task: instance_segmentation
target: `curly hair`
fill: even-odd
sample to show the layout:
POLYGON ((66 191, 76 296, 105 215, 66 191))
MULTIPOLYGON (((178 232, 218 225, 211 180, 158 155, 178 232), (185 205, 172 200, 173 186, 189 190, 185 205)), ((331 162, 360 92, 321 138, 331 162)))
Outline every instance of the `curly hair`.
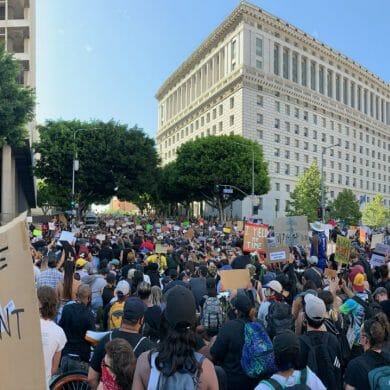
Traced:
POLYGON ((125 340, 120 338, 116 338, 106 344, 105 348, 107 354, 111 361, 111 370, 116 377, 115 381, 121 388, 126 389, 131 389, 133 380, 134 370, 135 372, 136 359, 134 354, 133 349, 129 343, 125 340))
POLYGON ((43 319, 53 320, 56 317, 58 304, 58 300, 56 291, 51 287, 47 286, 43 286, 37 289, 37 294, 39 302, 39 306, 40 314, 43 319))
POLYGON ((386 314, 379 312, 372 319, 366 320, 363 324, 363 328, 368 338, 371 348, 381 348, 385 342, 389 340, 390 330, 390 325, 387 318, 386 314))

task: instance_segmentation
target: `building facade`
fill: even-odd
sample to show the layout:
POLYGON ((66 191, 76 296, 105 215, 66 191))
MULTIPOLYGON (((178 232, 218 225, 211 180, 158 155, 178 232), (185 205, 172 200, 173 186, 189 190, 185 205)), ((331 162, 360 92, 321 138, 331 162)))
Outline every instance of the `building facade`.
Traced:
MULTIPOLYGON (((35 206, 35 189, 32 171, 32 160, 31 146, 37 139, 37 135, 34 121, 28 125, 29 135, 24 147, 12 148, 6 145, 2 148, 1 169, 1 223, 5 223, 11 220, 19 213, 35 206)), ((15 59, 20 62, 20 72, 18 80, 21 84, 35 87, 35 0, 0 0, 0 44, 4 45, 6 50, 14 55, 15 59)))
MULTIPOLYGON (((358 198, 368 202, 377 193, 383 193, 386 207, 390 207, 390 85, 352 60, 290 24, 246 2, 242 2, 229 16, 165 82, 156 94, 159 103, 157 139, 157 148, 163 164, 175 159, 177 149, 186 141, 209 135, 238 134, 262 144, 272 186, 268 194, 261 197, 258 215, 265 223, 272 223, 275 217, 283 216, 285 208, 298 177, 316 160, 320 167, 323 161, 324 179, 328 192, 327 197, 332 201, 343 188, 350 188, 358 198)), ((250 198, 234 204, 231 215, 239 217, 252 215, 250 198)))

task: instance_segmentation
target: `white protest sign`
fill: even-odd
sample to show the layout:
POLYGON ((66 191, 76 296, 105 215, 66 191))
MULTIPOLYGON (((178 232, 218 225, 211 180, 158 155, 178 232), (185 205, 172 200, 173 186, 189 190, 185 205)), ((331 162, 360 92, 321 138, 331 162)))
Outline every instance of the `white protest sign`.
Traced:
POLYGON ((175 230, 173 231, 179 231, 180 230, 180 226, 175 225, 173 229, 175 230))
POLYGON ((375 248, 377 244, 383 244, 384 240, 384 234, 374 234, 376 235, 372 235, 371 244, 371 249, 373 249, 375 248))
POLYGON ((385 264, 385 258, 384 256, 379 254, 373 253, 370 260, 370 265, 372 269, 376 267, 380 267, 385 264))
POLYGON ((142 225, 136 225, 136 230, 143 230, 143 229, 142 225))
POLYGON ((61 234, 59 241, 68 241, 71 245, 75 238, 75 237, 72 232, 66 231, 62 231, 61 234))
POLYGON ((50 231, 55 231, 56 227, 55 228, 55 223, 53 222, 49 222, 48 225, 50 231))
POLYGON ((306 216, 293 216, 291 217, 283 217, 275 219, 275 236, 276 246, 285 246, 292 247, 296 245, 300 245, 305 246, 308 244, 308 224, 306 216))
POLYGON ((96 239, 100 241, 101 242, 105 241, 106 237, 106 235, 104 234, 97 234, 96 237, 96 239))

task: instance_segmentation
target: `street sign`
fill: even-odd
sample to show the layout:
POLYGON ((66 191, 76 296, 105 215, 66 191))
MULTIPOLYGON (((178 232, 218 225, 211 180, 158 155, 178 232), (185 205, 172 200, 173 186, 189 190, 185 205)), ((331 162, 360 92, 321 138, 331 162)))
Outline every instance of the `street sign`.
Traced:
POLYGON ((224 188, 223 191, 224 194, 233 194, 233 189, 231 188, 224 188))

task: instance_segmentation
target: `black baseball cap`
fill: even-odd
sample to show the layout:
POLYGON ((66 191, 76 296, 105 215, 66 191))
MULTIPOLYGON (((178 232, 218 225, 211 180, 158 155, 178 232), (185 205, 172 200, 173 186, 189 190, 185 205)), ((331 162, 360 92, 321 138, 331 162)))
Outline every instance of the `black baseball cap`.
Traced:
POLYGON ((273 347, 275 354, 296 353, 300 352, 300 345, 299 340, 295 333, 289 330, 285 330, 284 332, 274 337, 273 342, 273 347))
POLYGON ((127 298, 125 302, 123 315, 123 319, 128 320, 136 320, 141 319, 144 315, 146 308, 145 304, 143 302, 140 298, 136 297, 129 297, 131 298, 127 298))

